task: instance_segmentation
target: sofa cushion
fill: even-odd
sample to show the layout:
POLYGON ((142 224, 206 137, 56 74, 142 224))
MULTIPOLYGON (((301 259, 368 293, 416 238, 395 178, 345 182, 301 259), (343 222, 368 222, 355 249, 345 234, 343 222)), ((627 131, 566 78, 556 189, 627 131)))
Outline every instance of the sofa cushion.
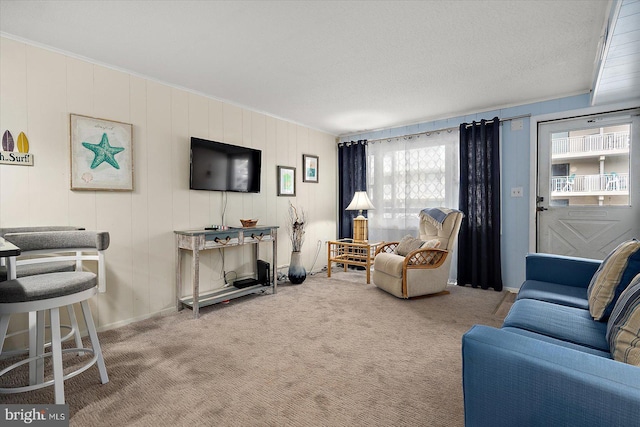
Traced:
POLYGON ((508 427, 519 426, 573 426, 578 427, 637 426, 640 418, 640 371, 638 367, 556 345, 543 341, 487 326, 476 325, 462 337, 462 364, 465 417, 467 427, 474 426, 508 427))
POLYGON ((404 256, 411 252, 420 248, 425 242, 422 240, 413 237, 409 235, 405 235, 400 241, 396 247, 394 251, 397 255, 404 256))
POLYGON ((592 348, 576 344, 530 331, 512 327, 502 327, 503 330, 521 335, 526 336, 557 345, 591 354, 609 359, 613 358, 612 357, 610 352, 592 348))
POLYGON ((612 355, 615 360, 633 365, 640 366, 640 273, 632 281, 630 285, 621 294, 613 310, 608 323, 606 337, 609 343, 612 355))
POLYGON ((605 337, 606 333, 606 323, 598 322, 593 320, 588 310, 560 305, 532 299, 522 299, 514 303, 503 323, 503 327, 513 327, 527 330, 568 342, 609 352, 609 346, 605 337))
POLYGON ((587 289, 578 287, 534 280, 528 280, 523 283, 518 293, 517 299, 532 299, 550 302, 566 306, 584 309, 588 309, 587 289))
POLYGON ((640 242, 635 239, 624 242, 614 249, 604 260, 592 278, 588 288, 589 310, 594 319, 603 321, 607 320, 617 299, 636 274, 640 273, 640 242))
POLYGON ((590 281, 595 273, 602 263, 602 260, 591 259, 553 254, 537 253, 528 253, 525 259, 525 280, 535 280, 583 288, 587 288, 590 281))

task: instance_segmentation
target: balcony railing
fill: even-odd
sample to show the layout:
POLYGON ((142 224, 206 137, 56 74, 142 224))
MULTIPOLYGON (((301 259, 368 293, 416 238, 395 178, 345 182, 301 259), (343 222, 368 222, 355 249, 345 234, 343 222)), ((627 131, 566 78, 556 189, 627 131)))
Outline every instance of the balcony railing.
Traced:
POLYGON ((571 193, 585 193, 598 194, 620 192, 629 194, 629 173, 610 173, 610 174, 594 175, 584 175, 556 176, 551 178, 551 189, 553 194, 562 193, 568 195, 571 193))
POLYGON ((603 152, 617 150, 628 150, 630 142, 629 131, 617 132, 594 135, 556 138, 552 139, 552 155, 575 154, 586 154, 592 152, 603 152))

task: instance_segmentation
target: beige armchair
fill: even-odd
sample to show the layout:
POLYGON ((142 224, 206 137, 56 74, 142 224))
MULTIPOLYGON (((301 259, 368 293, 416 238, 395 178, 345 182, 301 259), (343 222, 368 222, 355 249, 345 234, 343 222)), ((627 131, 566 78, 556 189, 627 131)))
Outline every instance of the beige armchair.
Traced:
MULTIPOLYGON (((455 210, 448 213, 440 227, 430 218, 421 214, 419 228, 419 240, 426 242, 420 248, 411 251, 405 256, 397 254, 400 242, 389 242, 383 245, 377 250, 374 262, 373 282, 378 287, 400 298, 409 298, 428 294, 447 293, 446 288, 453 254, 453 250, 464 215, 460 212, 455 210), (437 246, 439 241, 439 247, 435 248, 427 246, 437 246)), ((450 210, 441 209, 446 212, 450 210)))

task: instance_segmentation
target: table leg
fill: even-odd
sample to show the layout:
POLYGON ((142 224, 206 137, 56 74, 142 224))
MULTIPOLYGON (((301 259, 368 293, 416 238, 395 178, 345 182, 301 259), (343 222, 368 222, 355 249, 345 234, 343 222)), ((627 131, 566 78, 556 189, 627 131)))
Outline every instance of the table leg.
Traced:
POLYGON ((273 228, 272 232, 273 237, 272 254, 272 278, 273 282, 272 293, 275 294, 277 293, 277 230, 273 228))
POLYGON ((327 277, 330 278, 331 276, 331 263, 332 265, 331 258, 331 243, 327 243, 327 249, 328 247, 327 256, 327 261, 328 259, 327 268, 327 277))
POLYGON ((9 280, 13 280, 17 278, 16 256, 12 256, 7 258, 7 263, 6 267, 7 271, 7 279, 9 280))
POLYGON ((197 245, 193 250, 192 267, 192 275, 193 297, 193 314, 195 320, 199 317, 199 249, 197 245))
POLYGON ((349 248, 344 248, 339 249, 339 251, 344 254, 344 262, 345 260, 344 264, 343 262, 344 272, 347 272, 349 263, 352 260, 348 257, 351 255, 351 249, 349 248))
POLYGON ((367 284, 370 284, 370 266, 371 260, 370 258, 368 249, 367 248, 366 261, 366 280, 367 284))
POLYGON ((183 305, 181 301, 181 296, 182 288, 181 290, 182 278, 182 263, 183 255, 179 246, 179 237, 180 236, 176 235, 176 279, 175 277, 176 283, 176 305, 177 311, 183 310, 183 305))

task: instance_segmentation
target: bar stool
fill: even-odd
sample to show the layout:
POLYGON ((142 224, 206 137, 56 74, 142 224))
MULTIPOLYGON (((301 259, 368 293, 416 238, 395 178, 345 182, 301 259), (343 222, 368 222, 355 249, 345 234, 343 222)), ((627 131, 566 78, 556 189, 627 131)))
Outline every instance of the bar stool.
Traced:
POLYGON ((49 309, 51 330, 51 352, 44 353, 44 322, 37 322, 36 331, 31 330, 30 334, 36 333, 37 341, 36 355, 23 359, 0 371, 0 377, 20 366, 33 361, 37 363, 37 380, 28 386, 7 388, 0 388, 0 394, 20 393, 39 389, 54 384, 55 404, 64 404, 64 381, 81 373, 97 363, 101 381, 104 385, 109 381, 98 338, 88 301, 93 296, 97 294, 98 290, 96 275, 90 272, 57 272, 19 278, 0 283, 0 347, 4 344, 11 314, 20 313, 43 312, 49 309), (91 348, 74 348, 62 350, 59 308, 80 302, 91 343, 91 348), (62 353, 85 352, 94 355, 87 363, 64 376, 63 368, 62 353), (52 356, 53 366, 53 380, 44 381, 44 358, 52 356))
MULTIPOLYGON (((21 249, 21 255, 16 261, 17 278, 48 273, 70 271, 84 271, 84 261, 97 261, 98 279, 98 290, 102 293, 106 291, 106 281, 105 252, 109 246, 110 239, 108 232, 87 230, 81 227, 67 226, 40 226, 36 227, 24 227, 0 228, 0 235, 21 249)), ((82 346, 81 336, 73 307, 69 305, 67 309, 70 324, 60 326, 70 332, 61 339, 65 341, 74 337, 78 348, 82 346)), ((17 349, 10 351, 4 351, 3 356, 8 357, 28 351, 34 356, 35 341, 30 340, 29 349, 17 349)), ((29 323, 32 330, 37 321, 44 322, 44 312, 40 312, 36 319, 36 313, 29 313, 29 323)), ((6 268, 0 265, 0 282, 16 277, 8 277, 6 268)), ((27 332, 27 330, 15 331, 4 339, 27 332)), ((31 369, 30 378, 35 381, 35 371, 31 369)), ((36 339, 33 335, 29 338, 36 339)), ((47 343, 45 347, 51 344, 47 343)))

